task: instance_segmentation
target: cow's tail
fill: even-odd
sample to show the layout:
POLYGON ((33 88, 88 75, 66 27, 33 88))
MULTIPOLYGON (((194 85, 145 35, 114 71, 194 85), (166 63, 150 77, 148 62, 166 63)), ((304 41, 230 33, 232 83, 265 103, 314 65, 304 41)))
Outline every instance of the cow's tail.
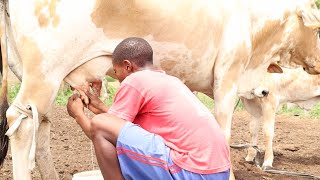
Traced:
POLYGON ((0 27, 1 37, 1 44, 0 48, 1 52, 1 62, 3 70, 2 71, 2 84, 0 100, 0 167, 1 167, 7 154, 9 142, 9 138, 5 134, 8 128, 7 120, 6 116, 6 112, 9 107, 7 96, 8 86, 7 78, 8 72, 8 57, 7 50, 6 19, 6 5, 7 1, 5 0, 0 0, 1 12, 1 17, 0 21, 1 23, 0 27))

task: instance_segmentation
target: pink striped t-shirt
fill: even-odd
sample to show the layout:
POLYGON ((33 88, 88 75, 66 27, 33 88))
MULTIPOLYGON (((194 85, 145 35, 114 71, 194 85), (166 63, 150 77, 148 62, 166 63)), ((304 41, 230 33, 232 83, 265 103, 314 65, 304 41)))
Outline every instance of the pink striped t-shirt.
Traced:
POLYGON ((179 79, 159 71, 143 70, 131 74, 122 82, 111 107, 108 112, 121 118, 132 122, 139 125, 146 130, 159 135, 164 139, 167 146, 171 149, 170 155, 174 163, 182 168, 195 173, 206 174, 217 173, 230 169, 230 151, 224 136, 213 115, 179 79))

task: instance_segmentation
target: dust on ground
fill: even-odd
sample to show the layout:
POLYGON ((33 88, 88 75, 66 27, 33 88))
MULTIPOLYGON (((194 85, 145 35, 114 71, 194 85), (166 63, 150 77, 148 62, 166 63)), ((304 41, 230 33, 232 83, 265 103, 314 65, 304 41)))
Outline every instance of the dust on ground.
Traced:
MULTIPOLYGON (((316 119, 309 119, 305 117, 296 117, 281 115, 276 118, 274 146, 275 155, 274 168, 299 172, 304 172, 320 176, 320 120, 316 119)), ((91 144, 78 125, 73 119, 69 117, 64 106, 54 106, 50 114, 50 118, 52 122, 51 135, 51 148, 57 172, 61 179, 71 180, 73 174, 83 171, 97 169, 98 167, 91 144)), ((299 179, 299 180, 304 178, 290 176, 269 174, 264 172, 254 165, 244 161, 246 150, 239 150, 231 149, 234 172, 237 180, 241 180, 282 179, 286 180, 299 179)), ((233 121, 232 136, 232 144, 249 142, 249 115, 244 111, 235 113, 233 121)), ((3 167, 0 171, 0 179, 12 179, 12 168, 11 155, 10 152, 3 167)), ((34 180, 41 179, 37 166, 32 174, 34 180)), ((262 136, 260 135, 259 147, 264 148, 262 136)))

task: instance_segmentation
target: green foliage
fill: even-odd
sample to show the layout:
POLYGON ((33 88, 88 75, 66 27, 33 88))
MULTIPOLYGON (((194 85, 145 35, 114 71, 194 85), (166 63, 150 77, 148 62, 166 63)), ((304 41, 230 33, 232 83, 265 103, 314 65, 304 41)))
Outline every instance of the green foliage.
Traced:
POLYGON ((20 83, 18 84, 17 84, 13 86, 9 86, 8 91, 8 98, 10 103, 12 103, 15 98, 17 95, 20 89, 21 85, 20 83))
POLYGON ((108 92, 107 90, 108 94, 108 97, 107 102, 104 102, 108 105, 106 106, 111 106, 113 102, 114 97, 118 89, 114 84, 110 83, 108 85, 108 92))
MULTIPOLYGON (((199 93, 198 91, 197 95, 198 99, 211 111, 213 111, 214 105, 214 100, 213 100, 209 97, 202 93, 199 93)), ((239 111, 244 110, 244 106, 242 102, 237 100, 235 105, 236 107, 236 111, 239 111)))
POLYGON ((118 80, 116 79, 115 79, 109 76, 106 76, 104 79, 104 81, 109 82, 114 82, 118 80))
POLYGON ((304 110, 297 106, 292 107, 290 108, 286 106, 288 105, 283 105, 281 109, 276 113, 279 114, 284 114, 292 116, 304 116, 308 115, 304 112, 304 110))
POLYGON ((317 4, 318 10, 320 7, 320 0, 315 0, 316 6, 317 4))
POLYGON ((55 100, 55 104, 58 105, 66 105, 70 96, 72 95, 72 90, 69 88, 65 89, 60 89, 57 96, 55 100))
POLYGON ((313 107, 311 111, 310 110, 309 115, 313 118, 319 118, 320 116, 320 103, 317 103, 315 107, 313 107))
MULTIPOLYGON (((57 105, 61 105, 63 106, 67 104, 68 100, 68 99, 72 94, 72 92, 70 88, 66 89, 67 90, 60 89, 57 96, 55 100, 55 104, 57 105)), ((105 102, 109 107, 112 103, 114 97, 116 93, 117 89, 113 82, 114 82, 118 81, 114 79, 109 78, 111 79, 106 78, 105 81, 108 82, 108 98, 105 102)))
MULTIPOLYGON (((285 105, 276 113, 278 114, 285 114, 291 116, 306 116, 312 118, 319 118, 320 116, 320 103, 318 103, 310 112, 306 112, 297 106, 295 107, 289 108, 285 105)), ((105 103, 109 106, 111 105, 115 95, 118 88, 118 81, 112 78, 107 78, 108 84, 108 98, 105 103)), ((65 106, 67 103, 68 99, 72 94, 72 92, 70 88, 67 89, 59 91, 57 96, 55 100, 55 104, 58 105, 65 106)), ((213 111, 214 106, 214 102, 211 98, 207 96, 202 93, 197 93, 197 96, 202 103, 211 111, 213 111)), ((21 86, 20 83, 12 86, 9 86, 8 93, 9 102, 12 103, 14 99, 17 95, 21 86)), ((238 103, 236 111, 240 111, 244 110, 244 107, 241 101, 238 103)), ((237 100, 236 103, 238 102, 237 100)))
MULTIPOLYGON (((72 94, 72 92, 70 88, 66 88, 68 89, 60 89, 57 96, 55 100, 55 104, 58 105, 65 106, 67 103, 68 99, 72 94)), ((117 84, 117 80, 107 76, 105 79, 106 82, 110 82, 108 84, 108 93, 109 97, 107 101, 105 102, 107 105, 111 105, 115 94, 117 90, 117 89, 113 82, 116 82, 117 84)), ((21 83, 10 86, 9 87, 8 92, 9 102, 12 103, 19 91, 21 84, 19 84, 21 83)))
POLYGON ((241 100, 239 99, 238 98, 235 105, 236 107, 236 111, 240 111, 244 110, 244 106, 241 100))
POLYGON ((199 92, 197 92, 197 96, 200 101, 211 111, 212 111, 214 107, 214 103, 212 99, 204 94, 199 92))

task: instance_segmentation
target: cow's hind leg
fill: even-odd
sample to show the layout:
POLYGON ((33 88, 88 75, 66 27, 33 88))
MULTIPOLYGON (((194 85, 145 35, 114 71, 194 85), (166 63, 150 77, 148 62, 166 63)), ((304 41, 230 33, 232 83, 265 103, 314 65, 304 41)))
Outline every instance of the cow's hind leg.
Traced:
MULTIPOLYGON (((229 144, 230 142, 231 130, 232 120, 233 110, 235 105, 236 97, 236 88, 226 89, 221 88, 223 89, 218 89, 214 92, 215 108, 214 107, 215 113, 215 117, 223 131, 228 142, 229 144)), ((230 170, 230 178, 228 179, 232 180, 235 179, 232 168, 230 170)))
POLYGON ((55 169, 53 160, 52 155, 50 149, 50 128, 51 124, 47 117, 45 116, 39 127, 38 141, 37 145, 36 158, 36 162, 38 166, 42 179, 51 179, 49 180, 59 179, 58 175, 55 169))
POLYGON ((272 167, 274 157, 273 150, 273 145, 274 131, 275 119, 276 107, 272 106, 270 105, 272 104, 266 104, 265 107, 266 108, 262 110, 269 113, 262 113, 264 114, 263 119, 263 128, 265 143, 265 149, 266 147, 264 158, 264 162, 262 166, 263 169, 266 169, 272 167))

